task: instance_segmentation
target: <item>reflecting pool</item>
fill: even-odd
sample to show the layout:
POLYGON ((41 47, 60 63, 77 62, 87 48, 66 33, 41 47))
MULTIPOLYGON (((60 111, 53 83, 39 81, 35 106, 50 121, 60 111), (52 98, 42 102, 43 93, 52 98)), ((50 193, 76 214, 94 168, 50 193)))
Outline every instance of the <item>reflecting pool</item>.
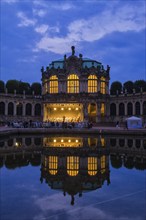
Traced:
POLYGON ((130 136, 77 136, 57 135, 51 136, 16 136, 0 139, 0 219, 5 220, 45 220, 49 219, 53 220, 97 220, 146 220, 146 137, 130 136))

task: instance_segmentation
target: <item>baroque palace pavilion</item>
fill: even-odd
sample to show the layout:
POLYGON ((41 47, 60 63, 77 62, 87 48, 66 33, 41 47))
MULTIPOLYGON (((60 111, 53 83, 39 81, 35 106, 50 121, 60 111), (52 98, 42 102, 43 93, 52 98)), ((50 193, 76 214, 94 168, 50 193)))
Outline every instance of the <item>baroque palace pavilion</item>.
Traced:
POLYGON ((68 57, 65 54, 64 59, 60 60, 54 61, 46 68, 46 72, 42 67, 42 83, 43 93, 42 91, 43 98, 43 102, 44 120, 57 121, 61 122, 64 120, 68 122, 75 121, 73 122, 86 121, 84 120, 98 122, 101 115, 104 116, 108 112, 109 92, 109 74, 110 68, 108 65, 106 71, 100 62, 94 60, 83 58, 82 54, 79 54, 79 57, 75 56, 75 49, 72 45, 72 55, 68 57))
POLYGON ((0 121, 1 123, 9 121, 49 121, 60 122, 64 121, 69 122, 80 122, 87 121, 99 123, 112 123, 118 121, 122 123, 128 117, 134 115, 142 118, 144 123, 146 122, 146 92, 135 93, 131 94, 126 94, 126 93, 114 95, 110 95, 109 91, 110 69, 109 64, 105 69, 102 63, 92 59, 84 58, 82 54, 78 56, 75 55, 75 47, 71 46, 71 54, 68 58, 65 54, 63 59, 53 61, 45 70, 43 66, 41 70, 42 74, 42 96, 30 95, 25 95, 25 91, 23 95, 15 94, 9 94, 6 92, 0 95, 0 121))

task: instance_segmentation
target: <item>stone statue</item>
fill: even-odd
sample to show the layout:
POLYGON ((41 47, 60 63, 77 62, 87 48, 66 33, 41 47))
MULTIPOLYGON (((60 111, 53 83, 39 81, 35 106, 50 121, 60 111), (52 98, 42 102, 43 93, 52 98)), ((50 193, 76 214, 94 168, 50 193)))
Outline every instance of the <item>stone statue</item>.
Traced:
POLYGON ((42 65, 41 72, 44 73, 44 67, 42 65))
POLYGON ((75 47, 73 46, 71 47, 72 51, 72 55, 74 56, 75 52, 75 47))

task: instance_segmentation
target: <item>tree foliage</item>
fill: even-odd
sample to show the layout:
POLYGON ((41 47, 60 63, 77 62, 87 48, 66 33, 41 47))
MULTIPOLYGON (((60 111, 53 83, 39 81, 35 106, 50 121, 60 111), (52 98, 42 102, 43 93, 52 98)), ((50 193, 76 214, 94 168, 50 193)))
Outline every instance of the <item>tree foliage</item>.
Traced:
POLYGON ((17 94, 18 92, 19 94, 19 81, 17 80, 8 80, 6 84, 6 87, 8 91, 8 93, 14 93, 15 89, 17 94))
POLYGON ((118 91, 118 94, 121 94, 122 90, 122 83, 118 81, 116 81, 111 84, 110 93, 112 95, 116 95, 118 91))
POLYGON ((33 92, 34 90, 34 94, 37 95, 41 95, 42 89, 41 84, 36 82, 32 84, 31 87, 31 91, 33 92))
POLYGON ((141 91, 142 88, 142 91, 146 91, 146 81, 144 80, 136 80, 134 83, 134 88, 136 93, 142 92, 141 91))
POLYGON ((23 94, 23 90, 24 91, 26 92, 24 93, 28 95, 32 93, 31 92, 30 84, 26 82, 21 82, 20 80, 19 85, 19 94, 23 94))
POLYGON ((4 81, 0 80, 0 93, 4 93, 5 91, 5 85, 4 81))
POLYGON ((126 91, 128 94, 132 94, 133 93, 134 83, 131 81, 126 81, 123 85, 123 90, 124 94, 126 91))

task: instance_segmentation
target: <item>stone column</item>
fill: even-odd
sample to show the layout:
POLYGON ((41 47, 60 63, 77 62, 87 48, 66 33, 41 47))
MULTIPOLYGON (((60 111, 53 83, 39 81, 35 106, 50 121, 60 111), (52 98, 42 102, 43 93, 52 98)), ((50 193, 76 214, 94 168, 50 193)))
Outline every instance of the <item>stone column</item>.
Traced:
POLYGON ((17 104, 18 103, 14 102, 14 116, 16 116, 17 104))
POLYGON ((32 116, 36 115, 34 114, 35 112, 35 103, 33 103, 32 106, 32 116))
POLYGON ((134 116, 136 114, 135 103, 136 102, 132 102, 133 114, 134 116))
POLYGON ((84 103, 83 106, 83 114, 84 120, 88 120, 88 103, 84 103))
POLYGON ((22 116, 25 116, 26 104, 27 103, 23 103, 22 107, 23 106, 22 112, 22 116))
POLYGON ((143 113, 143 104, 140 100, 140 114, 142 117, 143 113))
POLYGON ((99 103, 101 102, 97 103, 97 122, 101 121, 101 103, 99 103))
POLYGON ((62 92, 62 84, 61 86, 62 81, 60 80, 58 80, 58 93, 62 92))
POLYGON ((106 88, 105 94, 109 94, 109 82, 107 80, 105 84, 106 88))
POLYGON ((119 103, 116 103, 116 116, 119 116, 119 103))
POLYGON ((8 102, 6 100, 5 105, 5 116, 9 115, 8 114, 8 102))
POLYGON ((83 92, 83 81, 82 79, 79 83, 79 93, 82 92, 83 92))
POLYGON ((97 91, 100 92, 100 88, 101 84, 100 79, 98 79, 97 86, 97 91))
POLYGON ((84 88, 85 92, 88 92, 88 80, 85 80, 84 83, 84 88))
POLYGON ((124 103, 125 115, 126 117, 127 115, 127 103, 124 103))

